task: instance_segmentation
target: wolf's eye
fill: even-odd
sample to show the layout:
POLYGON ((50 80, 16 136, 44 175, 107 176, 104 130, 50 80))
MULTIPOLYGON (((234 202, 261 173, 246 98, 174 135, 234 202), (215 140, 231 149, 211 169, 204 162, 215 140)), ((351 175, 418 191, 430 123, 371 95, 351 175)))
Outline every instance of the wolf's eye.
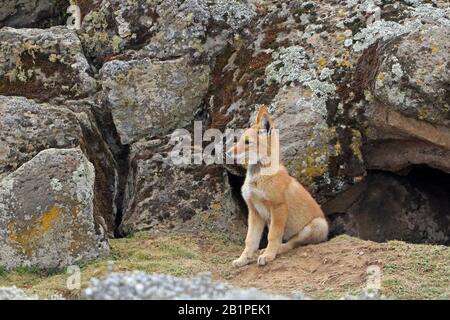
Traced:
POLYGON ((250 142, 249 138, 246 138, 245 140, 245 144, 248 145, 250 144, 250 142))

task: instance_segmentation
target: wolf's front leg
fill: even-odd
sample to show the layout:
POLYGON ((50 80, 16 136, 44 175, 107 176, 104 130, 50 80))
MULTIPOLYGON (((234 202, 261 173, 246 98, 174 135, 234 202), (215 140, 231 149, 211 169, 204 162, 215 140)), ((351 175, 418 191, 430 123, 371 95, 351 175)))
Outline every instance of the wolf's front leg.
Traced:
POLYGON ((259 245, 264 228, 265 222, 261 217, 255 210, 250 203, 248 206, 249 213, 248 214, 248 229, 246 238, 245 243, 245 248, 240 257, 232 262, 234 267, 240 267, 245 265, 249 263, 259 247, 259 245))
POLYGON ((282 243, 282 239, 284 232, 288 216, 288 210, 287 205, 283 204, 278 206, 271 209, 271 222, 269 227, 268 242, 267 248, 264 251, 258 258, 257 263, 261 266, 266 264, 271 261, 275 259, 277 253, 282 243))

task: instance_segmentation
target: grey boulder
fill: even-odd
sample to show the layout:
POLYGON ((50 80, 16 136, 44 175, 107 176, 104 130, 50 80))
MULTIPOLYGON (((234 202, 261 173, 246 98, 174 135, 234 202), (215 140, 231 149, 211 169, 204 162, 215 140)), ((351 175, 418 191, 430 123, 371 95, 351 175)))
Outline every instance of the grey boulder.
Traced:
POLYGON ((122 61, 116 60, 106 63, 100 72, 106 103, 110 106, 114 122, 121 140, 122 144, 129 144, 145 137, 170 133, 175 129, 184 127, 193 121, 195 112, 200 106, 208 89, 209 81, 209 67, 205 65, 195 65, 186 58, 180 58, 168 61, 156 61, 146 58, 141 60, 122 61))
POLYGON ((79 148, 71 149, 48 149, 41 152, 31 160, 3 179, 0 183, 0 264, 8 269, 20 266, 33 266, 41 268, 60 268, 84 260, 94 259, 110 253, 104 230, 94 223, 94 189, 95 173, 93 165, 89 162, 79 148))

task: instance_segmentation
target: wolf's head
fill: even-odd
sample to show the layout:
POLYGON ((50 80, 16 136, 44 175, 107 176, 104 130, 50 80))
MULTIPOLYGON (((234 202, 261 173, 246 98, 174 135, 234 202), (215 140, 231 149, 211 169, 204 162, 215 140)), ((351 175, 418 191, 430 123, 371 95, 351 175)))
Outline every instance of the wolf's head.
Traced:
POLYGON ((236 159, 238 162, 252 164, 259 164, 266 167, 272 165, 278 165, 279 161, 279 141, 278 134, 271 119, 269 114, 264 106, 260 106, 256 120, 256 122, 249 128, 244 131, 238 142, 233 145, 227 152, 228 156, 236 159))

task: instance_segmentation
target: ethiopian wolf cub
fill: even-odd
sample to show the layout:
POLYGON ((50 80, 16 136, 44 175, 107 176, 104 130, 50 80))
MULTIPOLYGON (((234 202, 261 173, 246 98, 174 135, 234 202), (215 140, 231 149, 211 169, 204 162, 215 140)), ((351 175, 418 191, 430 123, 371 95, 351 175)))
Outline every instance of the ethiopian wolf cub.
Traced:
POLYGON ((279 161, 279 138, 267 110, 262 106, 258 113, 256 123, 245 131, 239 141, 232 146, 227 152, 229 156, 249 162, 245 181, 242 187, 242 194, 248 207, 248 230, 245 242, 245 248, 240 257, 232 262, 235 267, 243 266, 249 263, 258 249, 265 224, 269 224, 268 246, 257 259, 258 265, 264 265, 275 259, 276 255, 283 253, 299 245, 323 242, 327 240, 328 232, 328 224, 320 207, 306 189, 294 178, 289 175, 286 168, 279 161))

